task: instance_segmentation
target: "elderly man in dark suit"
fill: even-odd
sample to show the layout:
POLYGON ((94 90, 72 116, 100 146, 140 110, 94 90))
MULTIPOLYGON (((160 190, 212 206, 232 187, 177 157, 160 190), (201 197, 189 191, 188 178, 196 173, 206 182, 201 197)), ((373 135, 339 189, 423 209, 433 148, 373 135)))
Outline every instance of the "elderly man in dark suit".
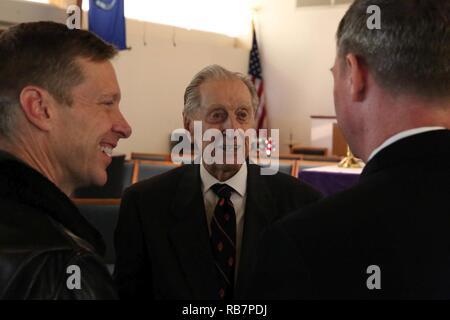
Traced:
MULTIPOLYGON (((167 173, 139 183, 128 189, 123 198, 115 240, 117 256, 115 275, 121 298, 187 299, 229 299, 242 297, 253 269, 255 249, 263 229, 288 212, 316 201, 321 196, 309 187, 299 182, 297 178, 281 173, 273 175, 261 175, 261 167, 245 162, 233 161, 233 163, 206 161, 204 157, 200 164, 184 165, 167 173)), ((221 136, 229 129, 249 130, 255 126, 255 113, 258 100, 253 84, 244 76, 215 65, 204 68, 194 77, 185 92, 185 106, 183 114, 185 128, 192 133, 194 129, 194 121, 201 121, 204 133, 209 129, 216 129, 221 136)), ((235 158, 240 147, 236 142, 231 145, 231 158, 235 158)), ((224 158, 229 150, 222 144, 224 158)), ((205 150, 210 144, 203 145, 201 150, 205 150)))
POLYGON ((333 68, 335 104, 338 121, 353 151, 367 162, 358 185, 287 217, 269 229, 260 245, 257 267, 250 291, 250 297, 272 299, 385 299, 450 298, 450 201, 450 59, 450 2, 438 0, 356 0, 340 22, 337 34, 337 58, 333 68), (381 11, 381 29, 368 29, 366 21, 370 10, 381 11))

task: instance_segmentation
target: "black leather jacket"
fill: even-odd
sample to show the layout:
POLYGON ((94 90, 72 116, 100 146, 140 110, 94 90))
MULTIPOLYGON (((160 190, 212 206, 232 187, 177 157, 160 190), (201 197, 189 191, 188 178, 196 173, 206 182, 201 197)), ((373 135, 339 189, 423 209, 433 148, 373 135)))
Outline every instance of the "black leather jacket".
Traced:
POLYGON ((103 254, 105 247, 100 235, 81 215, 71 200, 51 182, 35 170, 6 153, 0 151, 0 299, 118 299, 112 279, 98 254, 103 254))

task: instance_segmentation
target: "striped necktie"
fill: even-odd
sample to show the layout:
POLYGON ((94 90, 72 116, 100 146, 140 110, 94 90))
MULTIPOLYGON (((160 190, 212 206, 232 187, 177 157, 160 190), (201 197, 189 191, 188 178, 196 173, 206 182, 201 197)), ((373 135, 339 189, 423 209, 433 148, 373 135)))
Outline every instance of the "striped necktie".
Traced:
POLYGON ((234 189, 225 184, 214 184, 211 188, 219 198, 215 209, 213 218, 211 222, 211 244, 216 267, 217 275, 219 281, 220 287, 218 294, 221 299, 232 299, 233 293, 235 269, 236 249, 236 216, 233 204, 230 199, 232 193, 234 189))

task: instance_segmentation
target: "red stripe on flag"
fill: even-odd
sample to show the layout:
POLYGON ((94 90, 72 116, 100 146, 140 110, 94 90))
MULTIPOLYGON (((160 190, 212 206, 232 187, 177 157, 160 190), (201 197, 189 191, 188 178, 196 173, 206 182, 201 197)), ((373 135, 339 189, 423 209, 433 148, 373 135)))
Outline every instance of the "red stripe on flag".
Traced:
POLYGON ((261 129, 263 127, 265 118, 266 118, 266 110, 265 105, 263 105, 259 107, 262 107, 262 112, 260 118, 258 120, 258 129, 261 129))
POLYGON ((258 90, 258 96, 260 99, 262 95, 264 90, 264 85, 263 81, 260 81, 260 82, 258 90))

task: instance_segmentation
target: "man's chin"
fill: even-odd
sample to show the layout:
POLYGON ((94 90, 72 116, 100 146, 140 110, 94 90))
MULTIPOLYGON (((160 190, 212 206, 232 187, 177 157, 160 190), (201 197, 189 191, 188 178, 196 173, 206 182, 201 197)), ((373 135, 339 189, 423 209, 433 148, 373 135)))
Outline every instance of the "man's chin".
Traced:
POLYGON ((101 171, 103 172, 96 172, 91 178, 91 185, 100 187, 104 186, 107 182, 108 178, 107 175, 106 170, 101 171))
POLYGON ((238 171, 242 165, 242 163, 224 163, 222 164, 213 164, 213 165, 216 169, 220 169, 222 171, 227 172, 234 171, 238 171))

